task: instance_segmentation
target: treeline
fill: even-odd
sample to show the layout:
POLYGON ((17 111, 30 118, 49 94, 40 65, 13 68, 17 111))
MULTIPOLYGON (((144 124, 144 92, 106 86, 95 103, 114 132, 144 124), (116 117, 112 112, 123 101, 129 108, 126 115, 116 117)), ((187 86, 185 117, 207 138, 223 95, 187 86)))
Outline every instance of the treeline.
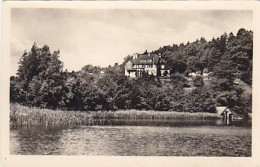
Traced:
POLYGON ((210 72, 214 73, 214 77, 231 78, 238 78, 250 85, 252 85, 252 75, 253 41, 253 31, 248 31, 242 28, 238 31, 236 37, 232 32, 228 34, 226 33, 215 39, 215 38, 208 42, 202 37, 201 39, 191 43, 176 45, 169 46, 165 46, 154 51, 156 53, 161 54, 164 59, 167 60, 168 65, 172 68, 172 74, 177 72, 187 74, 191 72, 201 71, 201 74, 205 68, 210 72), (230 73, 221 73, 224 72, 223 68, 228 70, 230 73))
POLYGON ((124 74, 124 64, 133 56, 127 56, 122 64, 116 64, 107 68, 102 68, 90 65, 83 67, 80 71, 74 72, 63 71, 63 64, 59 59, 59 51, 51 52, 47 44, 41 48, 34 44, 30 51, 24 53, 19 63, 19 68, 17 72, 17 76, 12 76, 10 84, 10 101, 22 104, 28 106, 33 106, 41 108, 72 110, 91 110, 91 111, 128 109, 147 110, 157 110, 187 112, 216 112, 216 106, 223 105, 233 108, 240 114, 251 112, 251 93, 246 92, 241 86, 234 83, 235 79, 239 79, 249 85, 252 85, 252 73, 253 35, 251 31, 240 29, 235 37, 232 33, 222 35, 220 38, 214 39, 208 42, 202 38, 192 43, 168 46, 163 47, 153 52, 160 53, 172 69, 172 76, 167 80, 163 80, 154 76, 150 76, 145 74, 141 77, 134 79, 127 78, 124 74), (206 68, 210 73, 210 84, 205 84, 202 77, 194 77, 192 85, 196 87, 190 91, 184 91, 189 84, 186 78, 189 72, 199 71, 203 72, 206 68))

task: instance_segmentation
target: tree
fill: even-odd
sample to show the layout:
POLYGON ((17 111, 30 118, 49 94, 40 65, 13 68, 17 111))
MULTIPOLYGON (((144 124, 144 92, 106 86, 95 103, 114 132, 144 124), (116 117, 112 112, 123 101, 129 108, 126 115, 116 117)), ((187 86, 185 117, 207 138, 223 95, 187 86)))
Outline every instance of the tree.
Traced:
POLYGON ((170 80, 157 77, 143 72, 141 77, 133 79, 127 78, 124 74, 124 66, 126 62, 133 59, 133 55, 125 58, 123 63, 103 68, 89 64, 83 67, 82 70, 74 72, 62 71, 62 63, 59 59, 59 51, 50 52, 49 46, 45 45, 40 49, 35 43, 29 52, 25 52, 19 62, 19 68, 17 72, 17 77, 10 77, 10 101, 20 103, 24 105, 41 107, 46 108, 61 108, 67 110, 114 110, 125 109, 177 111, 196 112, 200 111, 207 112, 215 112, 215 105, 225 105, 233 109, 240 114, 246 114, 251 111, 252 95, 248 90, 246 92, 243 85, 250 89, 252 83, 253 33, 244 29, 240 29, 236 35, 223 33, 225 34, 208 42, 203 38, 191 43, 176 45, 175 44, 161 47, 152 53, 159 53, 173 71, 170 80), (190 72, 196 72, 200 70, 202 75, 204 68, 208 68, 209 74, 208 81, 210 86, 204 85, 203 77, 195 77, 193 80, 195 88, 190 93, 183 88, 189 84, 185 75, 190 72), (237 79, 244 85, 235 84, 237 79), (105 73, 100 74, 103 69, 105 73))
POLYGON ((185 55, 185 54, 181 52, 176 52, 178 53, 170 53, 170 54, 165 56, 164 58, 165 58, 169 66, 171 67, 172 73, 178 72, 179 73, 184 73, 187 68, 187 61, 186 59, 187 55, 185 55))
POLYGON ((216 103, 213 96, 214 95, 212 91, 208 88, 207 87, 203 87, 201 88, 197 88, 195 89, 190 93, 185 96, 184 108, 186 112, 206 112, 215 113, 216 111, 216 107, 215 109, 216 103))
POLYGON ((44 107, 49 107, 54 108, 58 107, 58 103, 61 97, 62 81, 61 75, 62 71, 62 62, 58 59, 60 51, 55 51, 51 53, 49 48, 46 44, 41 48, 37 47, 35 42, 32 47, 30 52, 25 52, 22 57, 19 63, 18 73, 17 71, 18 80, 21 90, 25 92, 26 96, 26 101, 28 105, 44 107))
POLYGON ((88 73, 93 73, 94 72, 93 68, 94 70, 94 66, 90 64, 86 65, 81 69, 81 70, 88 73))
POLYGON ((19 103, 23 103, 25 98, 26 98, 26 94, 23 90, 23 89, 20 88, 20 85, 18 81, 18 78, 14 76, 11 76, 10 79, 10 102, 16 103, 15 102, 19 103))
POLYGON ((208 68, 211 72, 213 69, 221 60, 222 55, 220 50, 219 49, 215 47, 211 47, 209 52, 208 61, 208 68))
POLYGON ((198 53, 198 46, 197 45, 198 41, 196 42, 187 44, 184 50, 184 52, 188 57, 192 56, 196 56, 198 53))
POLYGON ((177 88, 175 87, 180 87, 178 88, 183 89, 184 86, 188 84, 188 82, 184 75, 179 73, 176 73, 171 76, 171 80, 170 81, 173 86, 173 87, 177 88))
POLYGON ((235 79, 235 69, 234 69, 230 66, 230 62, 225 60, 223 60, 214 67, 212 74, 213 78, 211 83, 213 87, 215 86, 219 88, 219 90, 223 91, 227 91, 232 90, 234 81, 235 79))
POLYGON ((203 77, 199 76, 197 76, 193 78, 194 86, 197 87, 203 87, 204 86, 204 82, 203 77))
POLYGON ((187 70, 190 72, 195 72, 200 71, 201 75, 203 72, 204 67, 199 58, 200 57, 192 56, 188 58, 187 61, 187 67, 188 65, 187 70))

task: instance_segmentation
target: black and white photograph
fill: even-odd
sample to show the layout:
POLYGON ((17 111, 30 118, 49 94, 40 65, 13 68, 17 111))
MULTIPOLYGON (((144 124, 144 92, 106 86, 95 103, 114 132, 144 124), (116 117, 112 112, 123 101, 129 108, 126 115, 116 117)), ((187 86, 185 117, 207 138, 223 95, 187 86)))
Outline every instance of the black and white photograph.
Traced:
POLYGON ((254 12, 250 9, 210 9, 161 8, 153 6, 148 8, 144 7, 100 7, 47 7, 13 7, 9 9, 9 52, 8 95, 9 107, 8 116, 9 142, 8 149, 10 155, 43 156, 66 156, 70 157, 79 156, 89 157, 93 156, 172 157, 252 157, 252 113, 253 61, 254 53, 253 48, 254 40, 254 12))

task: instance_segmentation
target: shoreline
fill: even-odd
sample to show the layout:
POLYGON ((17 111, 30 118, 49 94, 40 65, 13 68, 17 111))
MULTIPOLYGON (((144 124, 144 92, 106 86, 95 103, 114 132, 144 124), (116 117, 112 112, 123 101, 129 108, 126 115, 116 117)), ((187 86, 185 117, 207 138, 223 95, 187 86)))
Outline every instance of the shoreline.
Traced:
POLYGON ((18 104, 10 103, 10 122, 11 126, 40 125, 88 125, 92 124, 94 120, 107 120, 111 119, 134 120, 188 120, 186 121, 193 120, 215 120, 223 118, 219 115, 214 113, 204 113, 200 112, 194 113, 190 113, 171 111, 151 111, 131 110, 109 111, 95 111, 97 112, 91 111, 73 111, 55 110, 34 108, 25 106, 18 104))

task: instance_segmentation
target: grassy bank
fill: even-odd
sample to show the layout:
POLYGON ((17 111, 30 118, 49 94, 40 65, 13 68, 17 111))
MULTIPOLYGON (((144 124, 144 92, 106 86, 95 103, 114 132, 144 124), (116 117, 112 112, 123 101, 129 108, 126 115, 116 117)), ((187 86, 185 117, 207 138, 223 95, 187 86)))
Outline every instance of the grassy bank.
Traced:
POLYGON ((132 119, 154 119, 158 120, 163 119, 189 120, 212 120, 222 118, 216 114, 208 113, 191 113, 175 112, 153 111, 124 110, 112 112, 113 111, 86 112, 76 111, 72 111, 52 110, 46 109, 32 108, 24 106, 17 104, 10 104, 10 122, 11 126, 37 125, 93 125, 96 119, 128 119, 126 120, 132 119))

